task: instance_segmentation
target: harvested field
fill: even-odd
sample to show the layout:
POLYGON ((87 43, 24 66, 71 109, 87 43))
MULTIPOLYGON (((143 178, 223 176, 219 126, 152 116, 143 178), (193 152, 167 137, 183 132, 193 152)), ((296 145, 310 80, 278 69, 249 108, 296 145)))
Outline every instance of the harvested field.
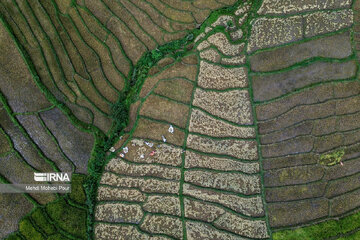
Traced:
POLYGON ((196 0, 192 1, 172 0, 39 0, 29 1, 0 1, 0 183, 35 183, 34 172, 72 172, 71 193, 65 194, 24 193, 15 195, 0 194, 0 238, 8 240, 59 239, 147 239, 151 240, 182 239, 186 240, 217 239, 231 240, 260 239, 289 240, 293 239, 326 240, 358 239, 359 234, 360 184, 360 82, 359 78, 360 40, 360 0, 278 0, 196 0))

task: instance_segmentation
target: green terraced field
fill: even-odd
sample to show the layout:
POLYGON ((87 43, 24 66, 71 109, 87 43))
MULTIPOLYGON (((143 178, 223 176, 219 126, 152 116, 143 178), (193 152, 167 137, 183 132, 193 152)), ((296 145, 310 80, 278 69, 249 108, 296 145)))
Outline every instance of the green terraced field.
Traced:
POLYGON ((360 42, 360 0, 261 0, 46 0, 0 0, 0 102, 0 183, 34 183, 33 172, 73 172, 72 192, 68 194, 0 194, 0 239, 100 239, 201 239, 228 240, 261 239, 287 240, 306 239, 312 240, 359 239, 360 175, 360 90, 359 70, 360 42))

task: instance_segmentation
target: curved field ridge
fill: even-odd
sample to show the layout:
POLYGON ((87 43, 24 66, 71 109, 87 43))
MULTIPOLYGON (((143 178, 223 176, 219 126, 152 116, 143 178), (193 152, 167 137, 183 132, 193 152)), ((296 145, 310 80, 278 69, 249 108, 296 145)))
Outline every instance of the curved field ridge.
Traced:
POLYGON ((228 34, 239 31, 243 26, 237 24, 237 19, 244 16, 249 9, 249 2, 236 9, 245 11, 240 17, 229 17, 221 14, 208 28, 209 34, 196 37, 196 49, 180 60, 168 60, 159 66, 159 70, 145 80, 139 99, 132 109, 134 126, 127 136, 118 143, 117 154, 105 167, 97 196, 98 203, 95 209, 95 239, 115 239, 119 234, 125 238, 152 239, 268 239, 270 235, 266 219, 262 195, 263 191, 260 173, 259 152, 248 80, 248 68, 236 62, 245 58, 245 49, 241 39, 231 40, 228 34), (181 89, 181 96, 175 93, 181 89), (209 45, 202 49, 203 44, 209 45))
MULTIPOLYGON (((89 213, 80 218, 90 218, 88 232, 91 238, 91 205, 93 201, 91 193, 96 189, 96 174, 105 157, 105 152, 120 133, 118 122, 126 126, 126 119, 119 117, 119 108, 124 106, 123 99, 134 83, 134 77, 141 78, 135 66, 143 65, 146 70, 155 62, 167 54, 166 44, 171 41, 184 38, 193 29, 204 21, 213 10, 234 4, 235 0, 221 1, 202 1, 196 3, 177 1, 61 1, 56 0, 44 1, 14 1, 0 2, 1 30, 1 104, 0 134, 1 146, 0 159, 1 163, 0 182, 11 183, 33 182, 33 171, 52 172, 57 171, 87 173, 91 175, 87 181, 89 213), (150 54, 151 62, 141 63, 150 54)), ((0 239, 19 228, 17 222, 34 206, 41 206, 57 199, 57 195, 24 194, 17 198, 17 202, 22 208, 15 212, 15 203, 8 208, 2 208, 0 215, 9 219, 9 223, 0 226, 0 239), (14 216, 8 215, 14 210, 14 216)), ((2 197, 3 205, 10 205, 11 195, 2 197)), ((128 113, 126 107, 120 111, 123 115, 128 113)), ((79 221, 85 228, 85 219, 79 221)), ((27 227, 25 231, 34 231, 27 227)), ((55 235, 54 240, 62 236, 55 235)), ((66 208, 66 204, 58 207, 66 208)), ((29 234, 26 238, 32 239, 29 234)))
POLYGON ((359 239, 360 175, 360 82, 359 77, 360 35, 360 0, 264 0, 260 1, 212 0, 48 0, 8 0, 0 2, 0 48, 2 52, 0 59, 0 183, 33 182, 33 172, 65 171, 74 173, 73 192, 62 196, 51 194, 0 195, 0 238, 21 240, 44 239, 97 239, 101 240, 124 239, 223 239, 227 240, 264 239, 288 240, 293 239, 359 239))
POLYGON ((273 234, 274 239, 338 239, 348 239, 356 239, 355 233, 359 228, 356 224, 357 215, 343 218, 337 222, 337 218, 352 214, 360 208, 359 158, 360 154, 359 108, 360 94, 358 47, 359 1, 308 1, 303 6, 296 1, 280 1, 264 0, 258 12, 259 18, 255 20, 251 30, 252 34, 247 49, 250 54, 251 77, 264 172, 265 198, 267 205, 270 226, 276 230, 283 228, 295 228, 294 230, 282 231, 273 234), (315 223, 321 221, 326 222, 303 228, 298 227, 315 223), (287 31, 275 31, 280 26, 286 27, 287 31))
MULTIPOLYGON (((97 208, 98 222, 95 228, 97 239, 111 239, 112 235, 102 236, 111 229, 118 233, 141 238, 199 239, 203 237, 213 239, 270 238, 268 225, 275 230, 286 227, 295 227, 348 214, 359 209, 358 176, 359 134, 357 121, 359 96, 358 63, 353 40, 356 17, 352 10, 354 3, 338 4, 325 4, 310 0, 307 9, 294 7, 292 1, 284 1, 281 6, 289 9, 290 16, 269 16, 271 8, 277 9, 277 3, 264 0, 251 24, 237 28, 230 25, 234 16, 222 16, 196 38, 197 75, 186 76, 192 96, 190 103, 188 97, 174 97, 163 88, 156 90, 166 81, 175 82, 184 77, 180 63, 176 62, 146 79, 137 110, 139 114, 126 141, 119 143, 118 157, 110 161, 101 180, 102 191, 98 196, 100 203, 97 208), (114 201, 121 205, 128 202, 140 213, 139 219, 133 221, 125 220, 132 211, 120 213, 121 217, 115 220, 110 211, 105 215, 101 206, 118 207, 110 205, 114 201), (211 27, 223 24, 228 32, 213 31, 211 27), (127 191, 136 191, 136 200, 127 191), (240 40, 249 33, 247 43, 240 40), (333 163, 332 156, 342 156, 333 163), (163 149, 168 144, 174 150, 163 149), (263 164, 255 165, 259 159, 263 164), (162 168, 168 169, 164 175, 162 168)), ((317 229, 322 227, 316 224, 313 228, 307 228, 285 234, 275 234, 273 238, 289 239, 301 232, 308 233, 307 237, 316 239, 317 229)), ((336 238, 353 234, 358 228, 349 229, 335 228, 329 237, 336 238)), ((238 10, 240 17, 234 17, 238 23, 246 22, 246 7, 238 10)), ((351 227, 356 220, 355 215, 346 219, 351 227)), ((332 220, 323 224, 326 232, 326 224, 334 224, 332 220)))
MULTIPOLYGON (((88 203, 90 207, 88 217, 91 218, 91 194, 96 188, 96 174, 111 143, 120 133, 118 121, 126 124, 124 117, 120 118, 118 113, 126 114, 126 108, 119 110, 124 104, 124 95, 128 94, 134 83, 134 77, 141 78, 146 70, 136 68, 139 64, 147 69, 169 52, 165 43, 183 38, 193 29, 204 21, 213 10, 234 4, 235 0, 221 1, 200 1, 195 3, 176 1, 68 1, 15 1, 0 2, 2 47, 1 92, 1 158, 2 162, 1 182, 32 182, 32 171, 50 172, 59 171, 90 173, 91 177, 87 181, 88 203), (151 62, 140 62, 150 54, 151 62), (88 167, 88 161, 94 163, 88 167)), ((41 198, 35 194, 25 195, 19 201, 24 208, 21 212, 16 213, 10 224, 2 227, 0 238, 17 229, 16 222, 33 207, 45 204, 56 199, 56 194, 41 198)), ((4 209, 2 214, 9 215, 10 209, 4 209)), ((89 231, 91 235, 91 221, 88 221, 89 231)), ((23 231, 33 231, 30 227, 23 231)), ((85 220, 81 219, 80 223, 84 224, 85 220)), ((4 204, 11 199, 6 198, 4 204)), ((66 204, 59 207, 66 208, 66 204)))

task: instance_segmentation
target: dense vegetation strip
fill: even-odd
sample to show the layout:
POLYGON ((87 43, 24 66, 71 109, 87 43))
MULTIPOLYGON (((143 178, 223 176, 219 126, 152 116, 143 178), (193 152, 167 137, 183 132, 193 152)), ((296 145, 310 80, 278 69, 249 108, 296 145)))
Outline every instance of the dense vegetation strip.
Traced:
POLYGON ((338 220, 331 220, 327 221, 314 225, 306 227, 290 230, 281 231, 273 233, 273 240, 295 240, 300 239, 317 240, 336 239, 340 237, 340 239, 357 239, 352 237, 357 235, 359 235, 360 223, 360 212, 356 212, 358 213, 341 218, 338 220), (347 233, 353 233, 348 236, 347 233))
MULTIPOLYGON (((34 81, 50 102, 64 113, 74 125, 84 131, 92 133, 95 137, 95 144, 89 164, 89 175, 84 184, 87 197, 86 203, 88 207, 88 215, 79 214, 78 218, 87 216, 87 235, 88 239, 92 239, 93 235, 93 226, 95 199, 98 184, 104 166, 108 159, 113 158, 111 154, 108 158, 106 154, 111 147, 123 133, 124 128, 127 126, 130 105, 134 102, 149 71, 157 62, 166 56, 170 56, 176 59, 181 57, 188 51, 187 46, 191 43, 195 36, 204 31, 206 24, 200 29, 189 33, 185 38, 168 43, 158 47, 155 49, 144 54, 133 69, 133 74, 128 78, 124 89, 120 94, 118 101, 112 105, 112 112, 111 117, 114 122, 113 127, 108 137, 100 130, 93 125, 85 123, 76 118, 68 107, 54 96, 47 88, 40 78, 30 56, 15 35, 12 29, 3 16, 1 16, 1 22, 10 34, 26 64, 34 81)), ((56 215, 61 211, 65 211, 68 206, 71 202, 70 200, 66 201, 61 198, 45 207, 49 212, 56 215), (57 210, 51 210, 54 203, 57 210)), ((31 226, 36 225, 33 221, 27 220, 25 217, 20 229, 28 229, 21 231, 36 234, 26 237, 29 239, 35 239, 45 235, 46 230, 33 231, 31 226)), ((219 15, 229 10, 227 9, 222 9, 214 12, 209 18, 208 23, 216 20, 219 15)), ((12 236, 20 236, 25 237, 21 233, 17 233, 12 236)), ((80 219, 76 219, 76 222, 80 223, 85 222, 80 219)), ((64 221, 75 220, 69 217, 68 219, 64 219, 64 221)), ((228 9, 234 10, 236 5, 228 9)), ((72 230, 68 232, 75 234, 72 230)), ((84 236, 77 236, 82 238, 84 236)))
MULTIPOLYGON (((114 157, 114 154, 107 155, 108 151, 124 133, 124 129, 128 123, 130 105, 135 102, 150 69, 160 60, 168 56, 175 58, 180 58, 186 54, 193 39, 200 33, 204 31, 205 23, 200 29, 189 33, 185 38, 162 45, 144 54, 134 67, 131 75, 126 80, 125 87, 116 103, 112 105, 111 117, 114 123, 109 135, 104 134, 97 127, 83 122, 76 118, 65 104, 56 99, 43 83, 37 73, 29 55, 16 37, 11 28, 4 18, 0 15, 2 23, 9 32, 28 67, 33 78, 37 85, 46 96, 49 101, 65 113, 74 125, 83 130, 94 134, 96 141, 89 164, 89 175, 78 184, 76 178, 73 179, 73 193, 62 197, 48 205, 36 208, 20 222, 20 231, 12 235, 7 239, 67 239, 84 238, 93 239, 94 208, 96 200, 96 192, 103 169, 108 160, 114 157), (72 196, 81 192, 83 183, 85 187, 86 196, 72 196), (56 222, 56 218, 62 215, 67 216, 62 219, 63 223, 56 222), (79 223, 83 225, 70 225, 66 223, 79 223), (88 208, 88 212, 84 211, 85 203, 88 208), (87 218, 87 229, 85 229, 85 218, 87 218), (59 230, 54 232, 54 228, 59 230)), ((338 237, 354 239, 360 234, 355 230, 359 229, 360 213, 358 213, 338 220, 330 220, 313 226, 291 230, 276 232, 272 238, 277 239, 333 239, 338 237)), ((254 6, 247 23, 243 25, 244 35, 248 36, 251 30, 250 21, 258 16, 255 10, 260 6, 262 1, 258 1, 254 6)), ((207 21, 211 22, 221 14, 228 13, 226 8, 213 13, 207 21)), ((259 143, 259 137, 257 133, 257 140, 259 143)), ((262 168, 261 175, 265 172, 262 168)), ((264 187, 261 192, 264 193, 264 187)))
POLYGON ((182 56, 187 52, 186 47, 193 39, 193 34, 191 33, 184 38, 161 46, 156 49, 146 53, 139 61, 134 68, 134 72, 129 82, 126 86, 124 91, 120 95, 118 101, 112 105, 112 113, 111 117, 114 122, 114 127, 109 136, 97 142, 91 158, 89 162, 89 175, 85 187, 88 199, 87 200, 87 204, 89 209, 88 222, 88 238, 92 240, 93 232, 94 210, 96 199, 96 192, 104 166, 108 160, 114 157, 113 154, 106 156, 107 152, 124 133, 124 130, 128 123, 128 117, 130 106, 135 100, 150 69, 154 65, 165 56, 171 56, 175 58, 178 58, 182 56))
MULTIPOLYGON (((86 203, 89 209, 87 216, 88 220, 88 238, 92 239, 93 210, 98 182, 107 159, 109 159, 113 156, 106 157, 106 154, 110 148, 123 133, 124 128, 128 125, 128 114, 130 106, 134 101, 138 94, 150 68, 156 64, 160 60, 166 56, 171 56, 176 59, 184 55, 187 51, 186 46, 193 41, 196 31, 188 34, 185 38, 168 43, 158 47, 155 49, 144 54, 133 69, 133 74, 128 78, 124 89, 120 94, 118 101, 112 105, 112 112, 111 117, 114 122, 113 127, 108 137, 94 125, 85 123, 76 118, 66 104, 58 100, 47 88, 40 78, 30 56, 17 38, 10 25, 6 20, 4 16, 1 16, 1 22, 5 27, 9 33, 28 68, 33 79, 42 92, 51 103, 62 111, 69 119, 73 125, 84 131, 92 133, 95 137, 95 143, 91 158, 89 161, 89 175, 85 183, 85 190, 87 195, 87 199, 86 203)), ((215 19, 220 12, 214 13, 210 19, 215 19)), ((31 225, 23 223, 24 226, 29 226, 31 225)), ((20 234, 15 234, 16 236, 20 234)))
POLYGON ((36 207, 19 222, 19 230, 6 238, 8 240, 18 240, 23 239, 40 240, 51 239, 55 240, 78 239, 86 239, 86 198, 85 192, 83 188, 84 181, 86 180, 86 176, 79 174, 73 174, 71 186, 72 192, 59 197, 56 201, 51 202, 43 206, 39 205, 36 207))

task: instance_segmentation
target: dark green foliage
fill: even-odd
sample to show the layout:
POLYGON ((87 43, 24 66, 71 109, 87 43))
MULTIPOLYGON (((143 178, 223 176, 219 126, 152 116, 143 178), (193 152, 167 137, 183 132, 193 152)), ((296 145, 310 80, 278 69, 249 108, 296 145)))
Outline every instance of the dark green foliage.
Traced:
POLYGON ((157 47, 157 48, 144 54, 142 57, 133 68, 133 72, 125 85, 125 88, 118 99, 118 101, 111 107, 112 111, 111 117, 114 121, 113 128, 108 137, 101 136, 101 138, 97 138, 94 150, 91 158, 89 162, 89 176, 85 184, 85 189, 87 197, 88 215, 88 239, 92 239, 93 235, 94 208, 96 200, 96 194, 97 188, 104 166, 107 161, 106 153, 110 148, 123 133, 123 129, 128 125, 128 117, 130 106, 133 103, 137 100, 138 95, 150 69, 159 61, 163 58, 171 56, 172 58, 177 59, 182 57, 193 48, 188 48, 197 35, 204 31, 205 27, 217 19, 219 15, 233 11, 238 7, 239 3, 233 6, 218 10, 212 13, 208 20, 200 29, 196 29, 183 38, 157 47))
POLYGON ((60 234, 54 234, 56 235, 52 235, 47 238, 47 240, 65 240, 70 239, 63 236, 60 234))
POLYGON ((56 230, 54 226, 52 226, 50 222, 49 222, 44 214, 43 210, 42 208, 38 208, 34 211, 32 212, 31 217, 34 223, 43 230, 44 233, 48 235, 54 234, 56 230))
MULTIPOLYGON (((84 131, 93 133, 95 138, 95 145, 90 159, 88 163, 88 169, 89 175, 85 178, 77 178, 74 174, 72 189, 72 193, 67 196, 47 205, 45 209, 51 220, 52 227, 60 228, 70 234, 81 238, 85 238, 86 222, 87 217, 87 238, 92 240, 93 234, 94 208, 96 200, 96 194, 97 188, 104 166, 109 158, 106 154, 109 149, 118 139, 123 133, 123 129, 127 126, 128 122, 130 105, 137 100, 138 95, 150 69, 160 60, 165 57, 170 56, 175 59, 182 57, 191 49, 190 45, 197 35, 204 31, 205 27, 213 21, 215 21, 219 15, 233 11, 240 3, 240 1, 232 7, 226 8, 213 12, 205 24, 199 29, 192 32, 182 39, 178 40, 159 46, 155 49, 146 53, 132 69, 132 73, 126 81, 124 90, 120 95, 116 103, 111 106, 111 117, 113 121, 113 126, 108 136, 93 125, 84 123, 75 117, 70 109, 64 103, 59 101, 46 87, 39 77, 34 66, 31 58, 24 48, 16 38, 7 22, 1 16, 1 21, 8 30, 28 67, 33 79, 49 101, 63 112, 75 126, 84 131), (71 206, 65 201, 69 197, 69 203, 83 204, 86 202, 88 209, 88 213, 84 210, 71 206), (83 193, 82 184, 85 188, 86 198, 83 193)), ((35 215, 36 222, 48 235, 51 228, 47 229, 39 211, 39 216, 35 215)), ((65 239, 60 234, 52 235, 50 239, 65 239)), ((75 0, 71 0, 71 6, 77 5, 75 0)))
POLYGON ((87 224, 87 233, 88 239, 92 239, 93 229, 94 213, 95 207, 96 195, 98 180, 101 177, 99 176, 97 177, 89 176, 84 186, 87 197, 86 203, 88 207, 87 224))
POLYGON ((72 179, 72 192, 63 196, 57 200, 46 205, 45 207, 43 206, 36 207, 30 214, 20 221, 19 227, 20 231, 9 236, 6 240, 16 240, 21 239, 20 234, 26 237, 26 239, 51 239, 55 240, 66 239, 71 239, 75 237, 78 239, 86 239, 86 221, 87 215, 86 210, 72 206, 67 201, 67 199, 76 204, 83 205, 85 204, 86 200, 85 192, 83 186, 87 176, 80 174, 73 174, 72 179), (70 236, 68 238, 63 236, 70 236))
MULTIPOLYGON (((127 124, 128 121, 129 105, 124 103, 126 99, 125 93, 121 93, 116 103, 111 106, 112 113, 111 116, 112 120, 113 118, 114 129, 118 130, 121 129, 121 130, 125 128, 127 124)), ((116 138, 120 136, 120 132, 118 131, 114 131, 113 134, 112 139, 108 142, 112 142, 116 140, 116 138)))
POLYGON ((339 222, 339 223, 341 226, 342 233, 346 233, 354 230, 360 228, 360 212, 357 213, 352 215, 351 215, 341 219, 339 222))
POLYGON ((359 240, 360 238, 360 231, 358 231, 348 236, 339 238, 338 240, 359 240))
POLYGON ((26 239, 31 240, 43 240, 44 238, 40 232, 38 232, 32 224, 29 218, 25 218, 20 222, 19 229, 20 232, 26 239))
POLYGON ((86 211, 81 209, 76 208, 69 205, 67 203, 63 198, 59 200, 51 203, 46 206, 46 210, 49 216, 56 225, 57 226, 68 233, 74 236, 84 239, 86 238, 86 225, 85 221, 86 217, 86 211))
POLYGON ((72 190, 70 194, 69 193, 69 198, 73 201, 79 204, 85 204, 86 202, 86 196, 83 187, 86 177, 85 175, 77 174, 73 174, 72 177, 71 188, 72 190))
POLYGON ((22 239, 18 233, 15 233, 10 235, 5 239, 8 240, 22 240, 22 239))
POLYGON ((94 210, 96 199, 97 186, 99 182, 104 166, 107 161, 106 152, 115 144, 117 140, 123 133, 124 128, 127 126, 128 122, 130 105, 137 100, 138 95, 151 67, 164 57, 169 56, 176 58, 183 56, 188 51, 184 48, 194 39, 193 34, 190 34, 182 39, 163 45, 152 51, 146 53, 138 62, 134 68, 131 79, 118 99, 116 103, 111 106, 112 112, 111 117, 114 121, 112 130, 108 137, 104 136, 97 137, 96 140, 95 147, 92 153, 92 156, 88 163, 89 175, 84 185, 87 198, 86 203, 88 207, 88 230, 87 228, 88 239, 92 239, 93 233, 94 210))
MULTIPOLYGON (((290 230, 281 231, 273 233, 273 240, 296 240, 300 239, 315 240, 323 240, 342 235, 354 230, 360 228, 360 212, 337 220, 331 220, 307 227, 290 230)), ((347 239, 346 237, 340 239, 347 239)))
MULTIPOLYGON (((163 57, 163 53, 158 49, 153 50, 151 51, 151 55, 152 59, 161 59, 163 57)), ((151 62, 148 62, 149 65, 151 65, 151 62)))
POLYGON ((114 121, 121 123, 126 121, 128 117, 127 114, 127 110, 128 110, 125 105, 126 104, 123 104, 126 98, 126 97, 123 92, 122 94, 121 92, 120 96, 115 104, 113 104, 111 108, 112 110, 111 117, 112 117, 114 121))

